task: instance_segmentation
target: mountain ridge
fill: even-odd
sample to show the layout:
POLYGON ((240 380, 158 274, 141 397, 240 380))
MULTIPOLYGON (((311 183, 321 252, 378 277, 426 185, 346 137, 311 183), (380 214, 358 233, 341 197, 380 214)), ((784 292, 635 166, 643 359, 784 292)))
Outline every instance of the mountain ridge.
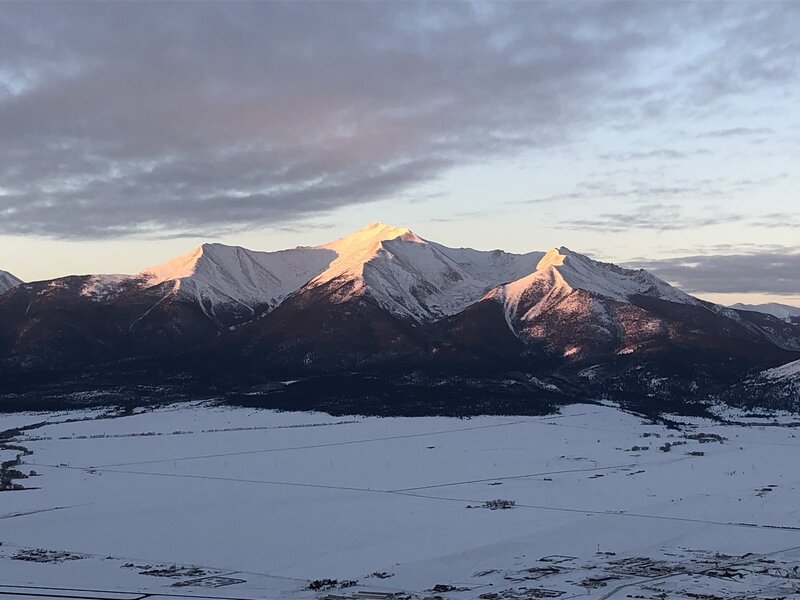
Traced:
POLYGON ((800 307, 774 302, 771 303, 753 304, 738 303, 728 306, 733 309, 757 312, 768 314, 785 321, 790 322, 794 320, 800 321, 800 307))
POLYGON ((615 397, 628 401, 671 402, 671 398, 713 398, 753 375, 800 358, 800 327, 771 315, 725 307, 692 297, 645 270, 632 270, 595 260, 565 247, 522 254, 448 247, 422 238, 409 229, 375 223, 327 244, 264 253, 222 244, 203 244, 184 254, 135 274, 75 276, 19 285, 0 296, 0 367, 9 381, 20 381, 15 393, 31 392, 26 373, 37 373, 40 381, 57 368, 68 374, 99 368, 125 389, 154 371, 184 390, 188 380, 201 388, 232 391, 298 377, 388 377, 388 389, 406 377, 434 381, 492 381, 493 394, 515 380, 512 394, 551 394, 615 397))

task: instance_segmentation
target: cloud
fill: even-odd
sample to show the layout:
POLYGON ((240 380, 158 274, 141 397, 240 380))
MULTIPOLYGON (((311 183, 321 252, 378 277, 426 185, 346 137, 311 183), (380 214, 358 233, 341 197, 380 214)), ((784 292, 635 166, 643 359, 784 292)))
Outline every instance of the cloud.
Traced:
MULTIPOLYGON (((474 220, 477 218, 486 216, 489 211, 463 211, 461 212, 452 213, 442 216, 433 216, 428 218, 427 221, 437 223, 449 223, 467 220, 474 220)), ((496 211, 494 211, 495 215, 496 211)))
MULTIPOLYGON (((682 248, 653 246, 652 249, 659 253, 666 253, 672 256, 703 255, 715 255, 744 254, 748 255, 765 254, 791 255, 798 252, 797 247, 780 244, 765 244, 749 242, 740 242, 734 243, 723 243, 705 244, 682 248)), ((646 263, 654 259, 650 257, 641 256, 628 260, 630 264, 646 263)))
POLYGON ((713 113, 719 98, 734 94, 756 93, 763 92, 776 82, 796 78, 800 64, 800 39, 792 31, 796 32, 800 15, 795 4, 791 2, 768 2, 764 3, 740 3, 733 9, 748 12, 747 18, 720 21, 719 26, 723 33, 700 58, 685 67, 682 73, 694 78, 696 83, 691 92, 692 99, 698 107, 707 102, 706 112, 713 113))
POLYGON ((723 138, 746 137, 757 137, 768 136, 774 134, 773 130, 769 128, 735 127, 731 128, 719 129, 701 133, 696 136, 699 138, 723 138))
MULTIPOLYGON (((690 211, 683 204, 673 203, 658 203, 648 202, 635 205, 629 210, 624 212, 604 212, 590 218, 564 220, 555 225, 563 229, 573 229, 617 233, 631 230, 680 231, 733 223, 741 223, 751 227, 770 229, 800 229, 800 214, 787 212, 750 215, 721 211, 718 207, 708 206, 699 206, 690 211)), ((745 241, 735 245, 741 250, 749 246, 745 241)))
POLYGON ((755 226, 773 229, 783 228, 800 229, 800 213, 769 213, 758 217, 752 222, 755 226))
POLYGON ((646 269, 663 279, 690 293, 757 293, 794 296, 800 295, 800 255, 794 247, 783 252, 777 252, 771 249, 759 252, 721 255, 694 255, 656 260, 640 260, 627 263, 628 267, 646 269))
POLYGON ((711 226, 742 221, 743 216, 735 214, 687 214, 682 206, 678 204, 665 204, 651 203, 638 206, 627 212, 602 213, 593 218, 585 219, 572 219, 563 221, 556 226, 565 229, 574 229, 616 233, 636 229, 663 231, 672 231, 711 226))
MULTIPOLYGON (((81 239, 142 235, 156 237, 223 233, 267 225, 284 226, 343 207, 378 200, 408 198, 419 185, 436 179, 455 166, 568 144, 599 125, 627 128, 673 109, 664 80, 652 85, 637 81, 653 52, 673 50, 684 35, 706 36, 709 23, 721 23, 718 42, 731 56, 714 56, 726 67, 715 88, 721 94, 796 81, 796 70, 791 69, 798 17, 779 7, 626 2, 547 3, 337 3, 307 2, 168 3, 132 2, 9 3, 0 14, 0 232, 81 239), (768 59, 762 67, 751 63, 752 55, 768 59), (777 34, 759 31, 778 24, 777 34)), ((682 82, 688 87, 707 72, 685 68, 682 82)))
POLYGON ((708 155, 711 151, 704 149, 698 149, 690 151, 679 150, 672 148, 658 148, 651 150, 621 153, 620 152, 599 154, 599 158, 606 160, 612 160, 616 162, 625 161, 631 161, 655 159, 660 160, 680 160, 699 155, 708 155))
MULTIPOLYGON (((772 176, 753 178, 731 177, 680 178, 671 173, 667 177, 659 173, 654 173, 648 178, 638 170, 616 170, 609 173, 599 173, 575 184, 572 191, 533 198, 528 200, 513 202, 513 204, 542 204, 567 200, 591 200, 610 199, 641 202, 647 205, 636 210, 645 211, 650 207, 663 211, 665 202, 686 201, 694 201, 699 198, 706 199, 724 199, 756 189, 767 187, 788 180, 788 173, 780 173, 772 176), (627 180, 621 176, 624 172, 630 175, 627 180)), ((782 216, 782 212, 762 217, 762 222, 766 223, 772 218, 782 216)), ((671 206, 674 211, 682 211, 683 204, 673 203, 671 206)))

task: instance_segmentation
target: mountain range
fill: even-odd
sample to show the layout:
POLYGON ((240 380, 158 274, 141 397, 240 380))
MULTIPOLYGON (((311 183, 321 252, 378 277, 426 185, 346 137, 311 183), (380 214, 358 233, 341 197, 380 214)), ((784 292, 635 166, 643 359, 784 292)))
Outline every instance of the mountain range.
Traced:
MULTIPOLYGON (((494 412, 538 412, 547 404, 605 397, 645 411, 704 406, 715 401, 746 403, 746 387, 775 369, 800 359, 800 322, 791 314, 748 307, 723 307, 686 294, 648 272, 597 261, 564 247, 523 254, 449 247, 423 239, 407 229, 376 223, 329 244, 264 253, 220 244, 205 244, 177 258, 132 275, 87 275, 24 283, 0 271, 0 406, 30 407, 37 402, 84 403, 100 398, 135 404, 154 401, 166 394, 183 397, 224 396, 240 402, 281 407, 402 414, 494 412)), ((771 385, 760 402, 776 406, 800 404, 789 385, 771 385)))

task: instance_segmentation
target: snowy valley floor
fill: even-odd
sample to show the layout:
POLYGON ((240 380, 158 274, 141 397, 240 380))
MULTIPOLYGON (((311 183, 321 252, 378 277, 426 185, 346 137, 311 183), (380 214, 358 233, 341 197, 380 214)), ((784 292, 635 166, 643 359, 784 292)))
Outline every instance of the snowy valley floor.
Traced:
MULTIPOLYGON (((530 598, 639 598, 644 599, 787 598, 800 591, 800 427, 763 420, 747 426, 684 418, 681 429, 670 429, 609 407, 577 404, 548 417, 414 418, 333 417, 318 413, 289 413, 183 404, 121 417, 94 412, 0 415, 0 431, 45 421, 8 441, 31 450, 17 469, 38 474, 16 482, 33 489, 0 493, 0 600, 46 598, 137 600, 144 597, 261 598, 530 598), (513 508, 492 510, 482 505, 492 499, 514 500, 513 508)), ((1 450, 0 461, 12 459, 19 451, 1 450)))

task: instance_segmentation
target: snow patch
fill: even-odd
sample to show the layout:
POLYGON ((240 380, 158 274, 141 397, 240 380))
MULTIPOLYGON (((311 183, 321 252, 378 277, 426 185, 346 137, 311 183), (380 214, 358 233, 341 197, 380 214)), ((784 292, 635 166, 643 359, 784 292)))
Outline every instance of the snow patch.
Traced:
POLYGON ((114 274, 107 274, 103 275, 91 275, 84 284, 81 290, 81 296, 87 297, 96 302, 102 302, 111 300, 119 295, 122 289, 122 284, 130 279, 130 275, 114 274))
POLYGON ((800 378, 800 359, 781 366, 761 372, 761 376, 770 380, 788 380, 796 377, 800 378))

